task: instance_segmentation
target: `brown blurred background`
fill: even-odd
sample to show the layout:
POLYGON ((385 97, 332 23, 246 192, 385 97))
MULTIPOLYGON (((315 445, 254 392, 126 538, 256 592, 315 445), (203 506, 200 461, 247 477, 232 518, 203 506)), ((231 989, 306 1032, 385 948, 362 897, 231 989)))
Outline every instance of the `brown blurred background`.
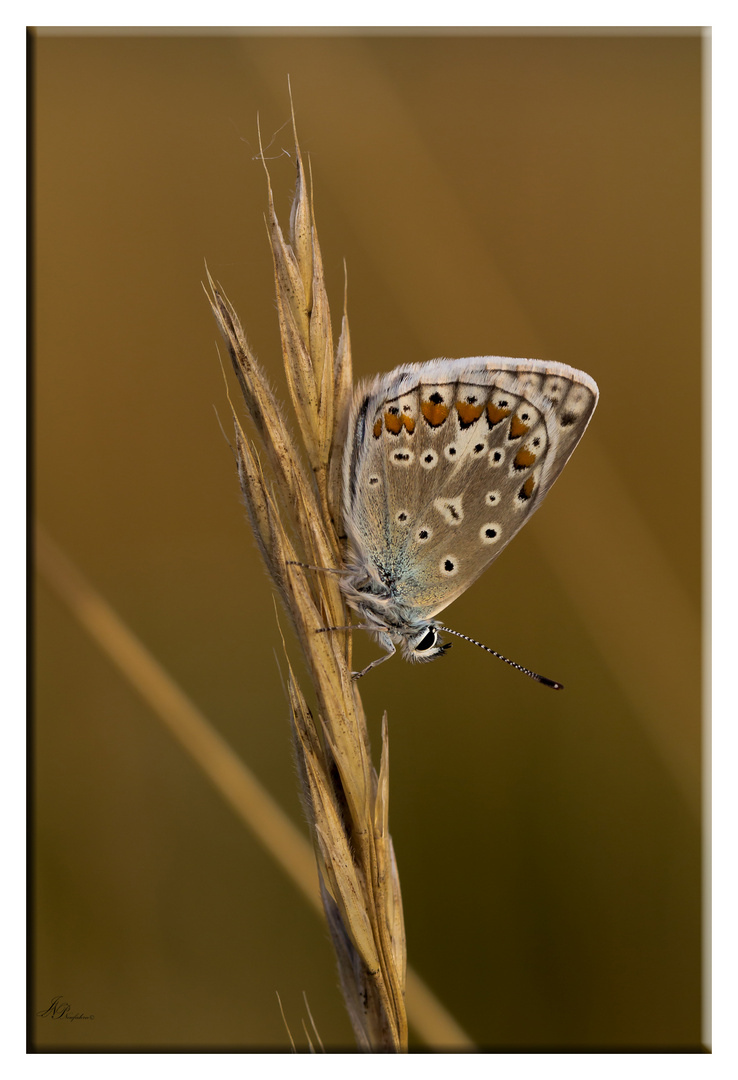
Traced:
MULTIPOLYGON (((259 114, 280 216, 286 226, 294 181, 287 78, 291 79, 302 149, 311 162, 319 233, 337 331, 346 265, 355 375, 370 375, 409 361, 485 354, 547 358, 583 368, 599 382, 602 400, 586 437, 542 510, 487 574, 443 616, 450 624, 567 686, 554 695, 460 641, 441 664, 413 668, 394 658, 361 684, 376 746, 382 710, 389 710, 392 769, 390 821, 400 867, 410 961, 482 1049, 696 1050, 701 1038, 701 885, 702 171, 704 43, 698 33, 182 33, 37 33, 33 41, 35 498, 38 518, 301 826, 272 596, 242 513, 230 452, 217 423, 228 415, 211 314, 201 288, 205 261, 235 304, 255 350, 284 396, 256 130, 259 114)), ((295 889, 40 579, 36 593, 33 857, 32 1009, 41 1010, 59 993, 94 1023, 35 1022, 37 1049, 289 1049, 275 991, 300 1046, 305 990, 321 1036, 332 1049, 353 1045, 326 931, 295 889)), ((372 641, 356 640, 358 663, 377 655, 372 641)))

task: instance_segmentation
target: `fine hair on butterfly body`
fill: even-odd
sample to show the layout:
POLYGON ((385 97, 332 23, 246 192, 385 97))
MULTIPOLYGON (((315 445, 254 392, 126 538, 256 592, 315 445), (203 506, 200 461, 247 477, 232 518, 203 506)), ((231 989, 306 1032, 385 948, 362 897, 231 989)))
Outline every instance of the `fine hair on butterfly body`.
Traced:
MULTIPOLYGON (((563 364, 488 356, 403 365, 358 387, 354 397, 343 461, 343 513, 349 548, 340 586, 348 603, 362 618, 361 628, 371 631, 387 652, 356 675, 361 676, 394 654, 398 645, 408 661, 424 662, 437 658, 450 646, 440 641, 441 624, 434 617, 467 589, 489 566, 540 505, 582 437, 597 404, 599 389, 589 375, 563 364)), ((519 668, 545 684, 559 685, 519 668)))

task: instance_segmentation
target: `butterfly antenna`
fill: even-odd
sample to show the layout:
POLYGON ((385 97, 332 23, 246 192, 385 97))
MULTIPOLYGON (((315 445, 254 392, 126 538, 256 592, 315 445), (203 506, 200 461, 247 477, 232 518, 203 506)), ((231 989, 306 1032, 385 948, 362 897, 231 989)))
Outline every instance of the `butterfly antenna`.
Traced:
POLYGON ((554 689, 563 689, 563 684, 549 679, 534 672, 518 664, 496 651, 476 640, 462 633, 451 629, 444 625, 438 624, 438 629, 456 636, 476 645, 484 650, 522 673, 544 685, 554 689))

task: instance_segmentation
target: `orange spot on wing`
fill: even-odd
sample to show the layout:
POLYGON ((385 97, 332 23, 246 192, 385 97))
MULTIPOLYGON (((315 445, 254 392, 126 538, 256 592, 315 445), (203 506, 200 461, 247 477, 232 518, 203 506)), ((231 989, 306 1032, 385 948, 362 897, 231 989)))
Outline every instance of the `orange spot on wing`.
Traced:
POLYGON ((382 428, 382 419, 380 418, 375 421, 373 429, 373 434, 375 438, 379 438, 381 434, 382 428))
POLYGON ((387 431, 393 434, 399 434, 404 424, 400 415, 387 412, 384 415, 384 421, 387 431))
POLYGON ((500 408, 490 401, 487 405, 487 413, 490 424, 494 425, 509 416, 511 411, 510 408, 500 408))
POLYGON ((401 418, 404 425, 408 433, 408 434, 412 434, 415 428, 415 420, 411 417, 405 414, 403 414, 401 418))
POLYGON ((519 450, 514 459, 514 467, 517 469, 524 469, 529 467, 536 461, 536 455, 529 450, 524 448, 519 450))
POLYGON ((530 476, 525 482, 521 488, 520 493, 520 497, 527 500, 531 498, 535 485, 535 480, 533 476, 530 476))
POLYGON ((472 404, 468 402, 456 401, 455 406, 462 424, 466 426, 470 425, 477 420, 482 414, 484 406, 472 404))
POLYGON ((431 427, 438 427, 447 419, 450 409, 442 403, 437 404, 430 401, 426 401, 421 403, 421 411, 424 417, 431 427))
POLYGON ((516 414, 511 421, 510 428, 510 438, 513 439, 518 438, 525 434, 529 431, 529 426, 522 421, 516 414))

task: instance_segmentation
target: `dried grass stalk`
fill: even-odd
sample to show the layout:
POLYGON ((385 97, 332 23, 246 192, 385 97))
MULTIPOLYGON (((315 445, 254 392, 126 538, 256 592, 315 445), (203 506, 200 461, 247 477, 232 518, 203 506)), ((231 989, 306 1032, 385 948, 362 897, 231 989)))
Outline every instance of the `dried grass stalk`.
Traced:
POLYGON ((356 684, 351 677, 351 636, 346 632, 316 633, 323 626, 346 626, 349 620, 336 575, 294 566, 295 562, 335 569, 342 565, 340 534, 340 474, 352 383, 350 342, 345 304, 340 339, 334 351, 330 314, 312 206, 295 130, 297 181, 287 242, 277 221, 268 169, 268 217, 284 368, 310 472, 302 464, 301 451, 287 428, 273 394, 250 349, 235 311, 208 273, 210 302, 227 346, 270 478, 266 477, 257 449, 247 438, 234 411, 235 449, 241 488, 257 544, 295 630, 310 676, 317 707, 312 712, 290 665, 288 683, 294 739, 306 813, 310 823, 324 907, 336 953, 341 985, 359 1048, 368 1051, 407 1051, 407 1025, 405 1009, 406 951, 399 878, 388 824, 389 759, 386 715, 383 723, 380 775, 373 769, 365 717, 356 684))

